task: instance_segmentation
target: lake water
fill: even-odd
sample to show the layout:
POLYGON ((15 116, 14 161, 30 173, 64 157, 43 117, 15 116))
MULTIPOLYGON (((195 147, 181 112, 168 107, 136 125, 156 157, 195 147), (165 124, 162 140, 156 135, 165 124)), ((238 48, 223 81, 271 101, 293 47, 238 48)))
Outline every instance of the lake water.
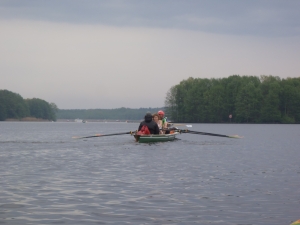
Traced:
POLYGON ((74 140, 71 136, 83 136, 131 131, 135 130, 139 124, 131 123, 87 123, 1 122, 0 127, 0 224, 22 225, 27 224, 79 224, 83 225, 98 224, 161 224, 258 225, 287 225, 300 218, 300 125, 246 125, 224 124, 193 124, 192 130, 223 134, 238 134, 245 137, 242 139, 235 139, 189 134, 178 135, 178 141, 153 144, 137 144, 131 135, 126 135, 74 140))

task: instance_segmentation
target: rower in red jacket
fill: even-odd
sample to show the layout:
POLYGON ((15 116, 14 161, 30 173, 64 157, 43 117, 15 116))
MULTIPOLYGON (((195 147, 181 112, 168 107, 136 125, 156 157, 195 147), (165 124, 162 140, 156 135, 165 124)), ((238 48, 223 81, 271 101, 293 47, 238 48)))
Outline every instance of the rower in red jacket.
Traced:
POLYGON ((141 122, 138 129, 138 135, 153 134, 159 134, 159 128, 157 124, 157 123, 152 120, 152 115, 151 113, 147 113, 144 118, 144 121, 141 122))

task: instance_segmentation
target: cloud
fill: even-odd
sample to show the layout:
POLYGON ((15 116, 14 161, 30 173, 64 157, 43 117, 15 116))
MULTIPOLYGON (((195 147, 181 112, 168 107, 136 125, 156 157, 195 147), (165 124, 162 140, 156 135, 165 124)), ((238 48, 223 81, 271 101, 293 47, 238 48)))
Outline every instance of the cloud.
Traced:
POLYGON ((80 0, 62 0, 43 1, 29 0, 25 1, 17 0, 10 0, 0 2, 0 18, 5 19, 20 19, 40 21, 57 22, 77 24, 89 24, 109 26, 128 27, 132 27, 180 29, 230 35, 243 35, 273 37, 300 36, 300 2, 291 0, 258 0, 246 1, 234 0, 220 1, 190 0, 186 1, 172 0, 159 1, 157 0, 150 1, 144 0, 118 0, 104 1, 92 0, 88 1, 80 0))

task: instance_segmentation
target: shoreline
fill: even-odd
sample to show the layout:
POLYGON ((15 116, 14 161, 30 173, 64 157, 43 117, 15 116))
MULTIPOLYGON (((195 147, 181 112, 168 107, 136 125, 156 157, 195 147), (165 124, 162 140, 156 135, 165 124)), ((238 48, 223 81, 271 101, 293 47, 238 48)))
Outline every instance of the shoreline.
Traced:
POLYGON ((26 117, 18 119, 13 118, 9 118, 4 121, 5 122, 52 122, 52 121, 44 119, 32 117, 26 117))

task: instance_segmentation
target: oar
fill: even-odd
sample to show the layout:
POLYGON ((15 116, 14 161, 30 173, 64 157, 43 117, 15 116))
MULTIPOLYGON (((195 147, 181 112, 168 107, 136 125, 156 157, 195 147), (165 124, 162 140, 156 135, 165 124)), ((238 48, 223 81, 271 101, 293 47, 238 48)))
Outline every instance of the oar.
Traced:
POLYGON ((105 134, 101 135, 103 134, 98 134, 90 136, 80 137, 71 137, 75 139, 92 138, 97 137, 112 136, 119 135, 128 134, 132 134, 136 132, 130 131, 128 132, 117 133, 109 134, 105 134))
POLYGON ((238 135, 229 135, 217 134, 213 133, 201 132, 197 131, 185 130, 179 130, 183 133, 199 134, 200 135, 216 136, 220 137, 235 138, 244 138, 238 135))

